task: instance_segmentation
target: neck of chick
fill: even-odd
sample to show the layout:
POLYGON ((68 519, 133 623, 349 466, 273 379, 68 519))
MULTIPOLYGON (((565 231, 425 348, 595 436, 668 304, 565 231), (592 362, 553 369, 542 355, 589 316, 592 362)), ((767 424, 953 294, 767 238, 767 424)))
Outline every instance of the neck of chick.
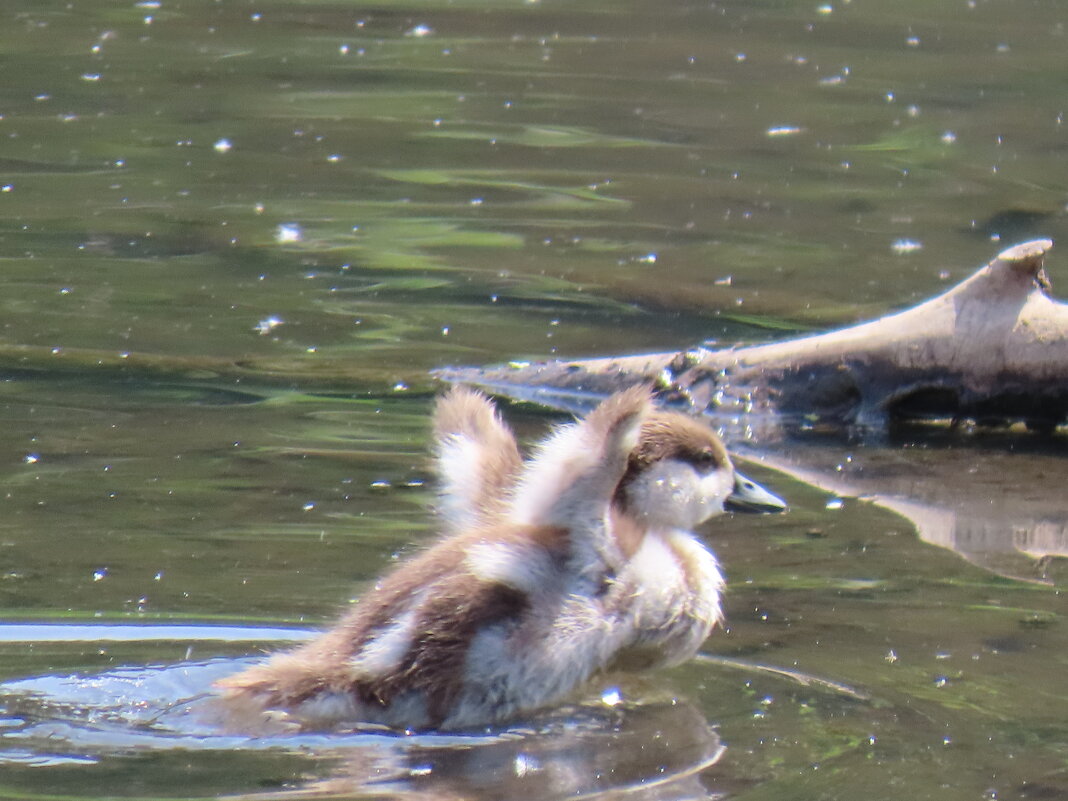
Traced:
POLYGON ((699 542, 690 529, 722 510, 722 501, 734 479, 732 475, 706 475, 684 462, 665 459, 618 487, 608 518, 607 532, 627 558, 605 597, 606 604, 613 605, 613 596, 631 622, 632 637, 616 656, 611 666, 630 669, 677 664, 691 657, 721 618, 720 594, 725 583, 715 556, 699 542))

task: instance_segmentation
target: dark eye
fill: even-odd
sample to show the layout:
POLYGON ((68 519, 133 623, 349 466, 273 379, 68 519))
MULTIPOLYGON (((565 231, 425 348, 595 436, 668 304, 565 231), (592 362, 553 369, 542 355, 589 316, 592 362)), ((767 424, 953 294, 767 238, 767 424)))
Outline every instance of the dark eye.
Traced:
POLYGON ((710 470, 715 468, 718 464, 716 456, 711 450, 697 452, 694 457, 693 461, 695 466, 702 470, 710 470))

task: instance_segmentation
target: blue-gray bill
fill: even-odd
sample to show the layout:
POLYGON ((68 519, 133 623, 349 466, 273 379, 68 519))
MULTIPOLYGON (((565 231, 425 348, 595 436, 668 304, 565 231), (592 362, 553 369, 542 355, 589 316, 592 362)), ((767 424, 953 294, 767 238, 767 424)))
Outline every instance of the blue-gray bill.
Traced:
POLYGON ((767 490, 755 482, 741 474, 736 472, 734 489, 724 503, 724 508, 728 511, 758 513, 776 513, 785 511, 788 507, 785 501, 767 490))

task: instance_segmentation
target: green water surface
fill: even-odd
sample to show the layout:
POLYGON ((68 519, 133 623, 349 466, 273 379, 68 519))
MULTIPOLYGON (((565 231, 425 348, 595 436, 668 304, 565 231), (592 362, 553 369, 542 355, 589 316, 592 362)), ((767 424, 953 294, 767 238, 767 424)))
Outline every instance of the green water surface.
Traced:
MULTIPOLYGON (((1016 240, 1065 234, 1068 197, 1068 6, 1055 0, 726 0, 288 0, 6 0, 0 10, 0 612, 5 622, 325 625, 393 560, 433 534, 427 422, 436 386, 428 371, 443 365, 675 349, 702 341, 757 341, 831 327, 901 307, 945 288, 1016 240)), ((719 794, 738 799, 1068 799, 1068 639, 1062 569, 1047 584, 1001 577, 919 540, 906 520, 853 499, 827 509, 827 494, 769 472, 758 474, 793 506, 782 518, 725 520, 706 529, 728 575, 728 627, 705 646, 714 657, 621 685, 627 705, 683 704, 723 740, 725 753, 669 799, 719 794)), ((198 748, 99 744, 61 758, 12 715, 0 720, 0 798, 200 798, 243 793, 269 796, 512 798, 504 783, 443 785, 359 789, 337 745, 198 748)), ((0 680, 258 652, 248 642, 95 642, 0 642, 0 680)), ((528 438, 553 417, 526 406, 513 417, 528 438)), ((1055 291, 1066 272, 1057 249, 1048 265, 1055 291)), ((466 746, 442 743, 443 762, 464 760, 466 746)))

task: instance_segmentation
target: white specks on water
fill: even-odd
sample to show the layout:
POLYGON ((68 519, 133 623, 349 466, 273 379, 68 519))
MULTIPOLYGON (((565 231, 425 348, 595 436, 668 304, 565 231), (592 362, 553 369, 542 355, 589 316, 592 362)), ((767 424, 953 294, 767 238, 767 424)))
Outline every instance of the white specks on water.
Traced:
POLYGON ((273 315, 259 321, 253 329, 261 335, 265 335, 269 334, 278 327, 284 324, 284 320, 280 317, 273 315))
POLYGON ((23 462, 26 464, 37 464, 40 460, 40 454, 36 453, 27 453, 23 458, 23 462))
POLYGON ((940 136, 940 141, 945 144, 954 144, 957 140, 957 136, 955 132, 951 131, 946 131, 940 136))
POLYGON ((894 240, 890 248, 895 254, 902 255, 913 253, 923 249, 923 244, 919 241, 905 238, 894 240))
POLYGON ((302 504, 302 511, 306 512, 311 511, 315 509, 317 505, 315 502, 310 501, 302 504))
POLYGON ((836 86, 844 84, 850 73, 850 67, 845 67, 837 74, 823 77, 818 80, 818 84, 822 86, 836 86))
POLYGON ((232 142, 226 138, 221 138, 214 143, 213 148, 216 152, 223 154, 227 153, 233 148, 232 142))
POLYGON ((540 769, 540 764, 537 758, 525 753, 518 753, 513 761, 514 774, 518 777, 523 777, 536 772, 540 769))
POLYGON ((790 124, 784 124, 771 127, 767 129, 766 134, 769 137, 779 137, 795 135, 800 133, 804 130, 801 126, 790 124))
POLYGON ((835 511, 842 509, 844 506, 844 499, 836 497, 827 501, 825 505, 826 510, 835 511))
POLYGON ((405 37, 418 38, 424 38, 433 35, 434 31, 429 25, 423 24, 419 24, 404 32, 405 37))
POLYGON ((275 239, 278 244, 294 243, 303 240, 303 233, 301 228, 298 224, 292 223, 283 223, 276 226, 275 239))
POLYGON ((618 706, 623 700, 623 695, 618 687, 609 687, 602 693, 601 698, 602 703, 610 707, 618 706))
POLYGON ((93 572, 92 576, 94 582, 98 582, 104 580, 108 575, 108 569, 105 567, 97 569, 93 572))

